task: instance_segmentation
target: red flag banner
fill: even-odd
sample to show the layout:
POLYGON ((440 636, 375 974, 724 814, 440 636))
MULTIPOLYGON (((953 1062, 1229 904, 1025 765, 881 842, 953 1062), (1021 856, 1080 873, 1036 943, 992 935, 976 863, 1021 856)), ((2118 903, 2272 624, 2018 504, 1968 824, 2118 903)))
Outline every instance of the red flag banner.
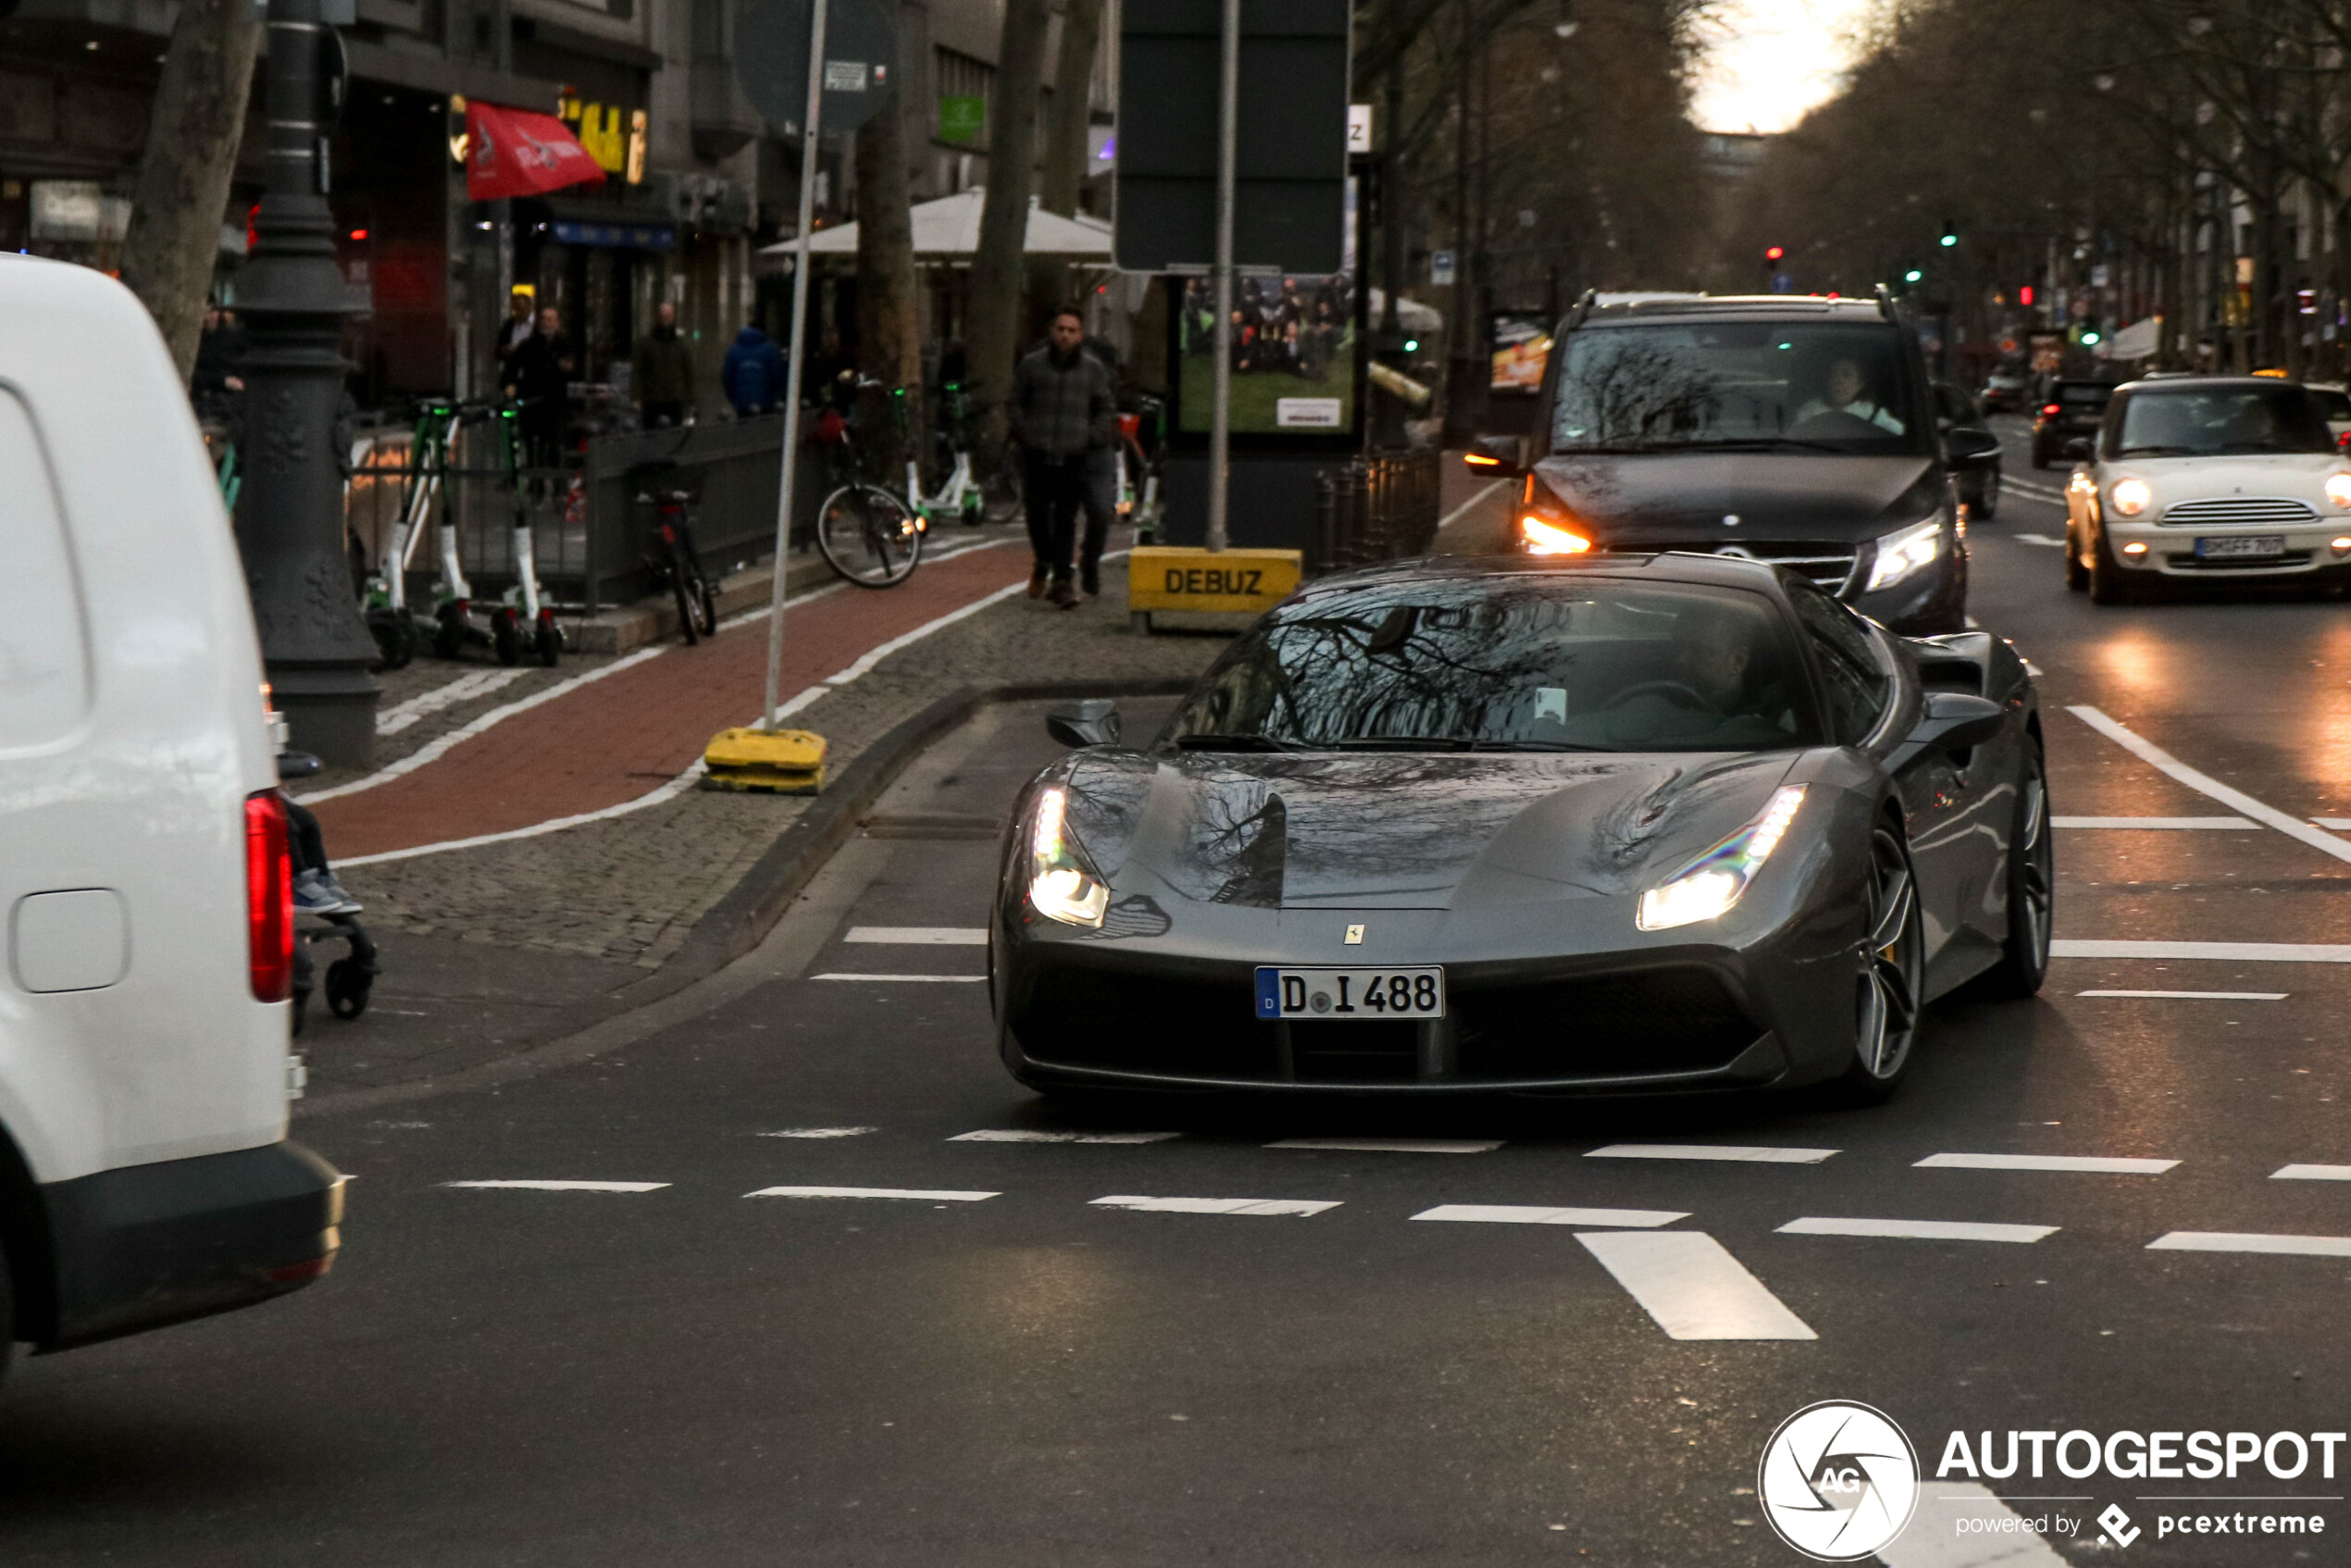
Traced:
POLYGON ((476 201, 538 194, 574 185, 602 183, 606 174, 563 122, 554 116, 470 101, 467 106, 467 196, 476 201))

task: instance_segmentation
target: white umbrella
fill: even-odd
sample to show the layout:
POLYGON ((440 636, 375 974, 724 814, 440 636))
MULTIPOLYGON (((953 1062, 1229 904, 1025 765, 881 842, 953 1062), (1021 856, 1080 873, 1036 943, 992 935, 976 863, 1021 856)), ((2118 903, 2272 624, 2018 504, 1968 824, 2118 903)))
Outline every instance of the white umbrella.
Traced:
MULTIPOLYGON (((985 193, 976 187, 961 193, 914 205, 910 210, 914 255, 936 259, 966 259, 976 250, 985 193)), ((1107 223, 1086 215, 1072 219, 1041 210, 1033 198, 1027 218, 1025 249, 1027 255, 1108 258, 1112 250, 1112 230, 1107 223)), ((817 255, 853 255, 858 245, 856 223, 819 230, 811 237, 809 250, 817 255)), ((785 256, 794 253, 791 242, 763 247, 762 255, 785 256)))
MULTIPOLYGON (((1399 327, 1424 337, 1433 338, 1442 333, 1444 315, 1436 308, 1411 299, 1399 298, 1398 305, 1399 327)), ((1383 318, 1385 301, 1384 292, 1375 286, 1369 292, 1369 313, 1372 325, 1375 330, 1383 318)))

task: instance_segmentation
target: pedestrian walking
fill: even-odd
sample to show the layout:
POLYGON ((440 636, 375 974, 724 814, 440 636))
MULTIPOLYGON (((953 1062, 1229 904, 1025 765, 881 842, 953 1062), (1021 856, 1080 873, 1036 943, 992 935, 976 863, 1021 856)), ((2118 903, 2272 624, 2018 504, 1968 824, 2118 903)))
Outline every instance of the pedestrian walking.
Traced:
POLYGON ((693 407, 694 368, 691 352, 677 326, 677 312, 674 305, 665 301, 657 305, 654 328, 638 340, 631 355, 631 391, 643 429, 653 429, 688 424, 693 407))
POLYGON ((1083 351, 1084 320, 1076 310, 1066 307, 1054 315, 1048 342, 1018 363, 1007 415, 1025 458, 1024 506, 1035 560, 1028 596, 1046 598, 1066 609, 1080 602, 1072 582, 1076 518, 1081 511, 1089 513, 1081 570, 1086 592, 1099 593, 1099 567, 1107 526, 1098 529, 1088 493, 1099 454, 1108 454, 1116 416, 1110 375, 1098 359, 1083 351))
POLYGON ((248 345, 243 329, 218 305, 206 305, 191 384, 192 400, 200 420, 232 428, 239 426, 245 383, 240 375, 248 345))
POLYGON ((530 467, 554 467, 562 462, 562 439, 569 413, 569 386, 577 362, 563 343, 561 313, 554 305, 539 310, 533 330, 513 345, 506 355, 504 384, 507 396, 519 404, 518 419, 530 467))
POLYGON ((754 325, 745 324, 728 349, 722 368, 722 386, 737 417, 746 418, 773 413, 780 404, 787 391, 788 368, 780 349, 754 325))

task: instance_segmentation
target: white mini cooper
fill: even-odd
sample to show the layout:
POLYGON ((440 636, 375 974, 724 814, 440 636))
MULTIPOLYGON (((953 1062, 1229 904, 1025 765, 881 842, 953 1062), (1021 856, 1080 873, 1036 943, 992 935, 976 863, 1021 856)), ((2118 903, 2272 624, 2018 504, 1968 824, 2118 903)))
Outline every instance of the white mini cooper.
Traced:
POLYGON ((2067 491, 2066 570, 2068 586, 2101 604, 2126 602, 2158 583, 2289 579, 2332 585, 2351 579, 2351 464, 2338 448, 2320 401, 2298 383, 2266 378, 2189 377, 2146 380, 2118 388, 2098 435, 2068 447, 2078 465, 2067 491))

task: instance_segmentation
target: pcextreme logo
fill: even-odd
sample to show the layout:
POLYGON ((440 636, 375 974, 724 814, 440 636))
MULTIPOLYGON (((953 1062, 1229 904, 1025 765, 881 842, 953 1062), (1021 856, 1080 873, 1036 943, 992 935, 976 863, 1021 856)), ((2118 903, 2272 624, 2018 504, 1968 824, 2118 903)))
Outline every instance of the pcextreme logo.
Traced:
POLYGON ((1909 1522, 1919 1500, 1920 1466, 1915 1450, 1902 1429, 1885 1413, 1864 1404, 1830 1400, 1807 1406, 1780 1425, 1767 1443, 1759 1468, 1758 1495, 1772 1528, 1794 1549, 1820 1562, 1849 1562, 1870 1558, 1898 1537, 1909 1522))

